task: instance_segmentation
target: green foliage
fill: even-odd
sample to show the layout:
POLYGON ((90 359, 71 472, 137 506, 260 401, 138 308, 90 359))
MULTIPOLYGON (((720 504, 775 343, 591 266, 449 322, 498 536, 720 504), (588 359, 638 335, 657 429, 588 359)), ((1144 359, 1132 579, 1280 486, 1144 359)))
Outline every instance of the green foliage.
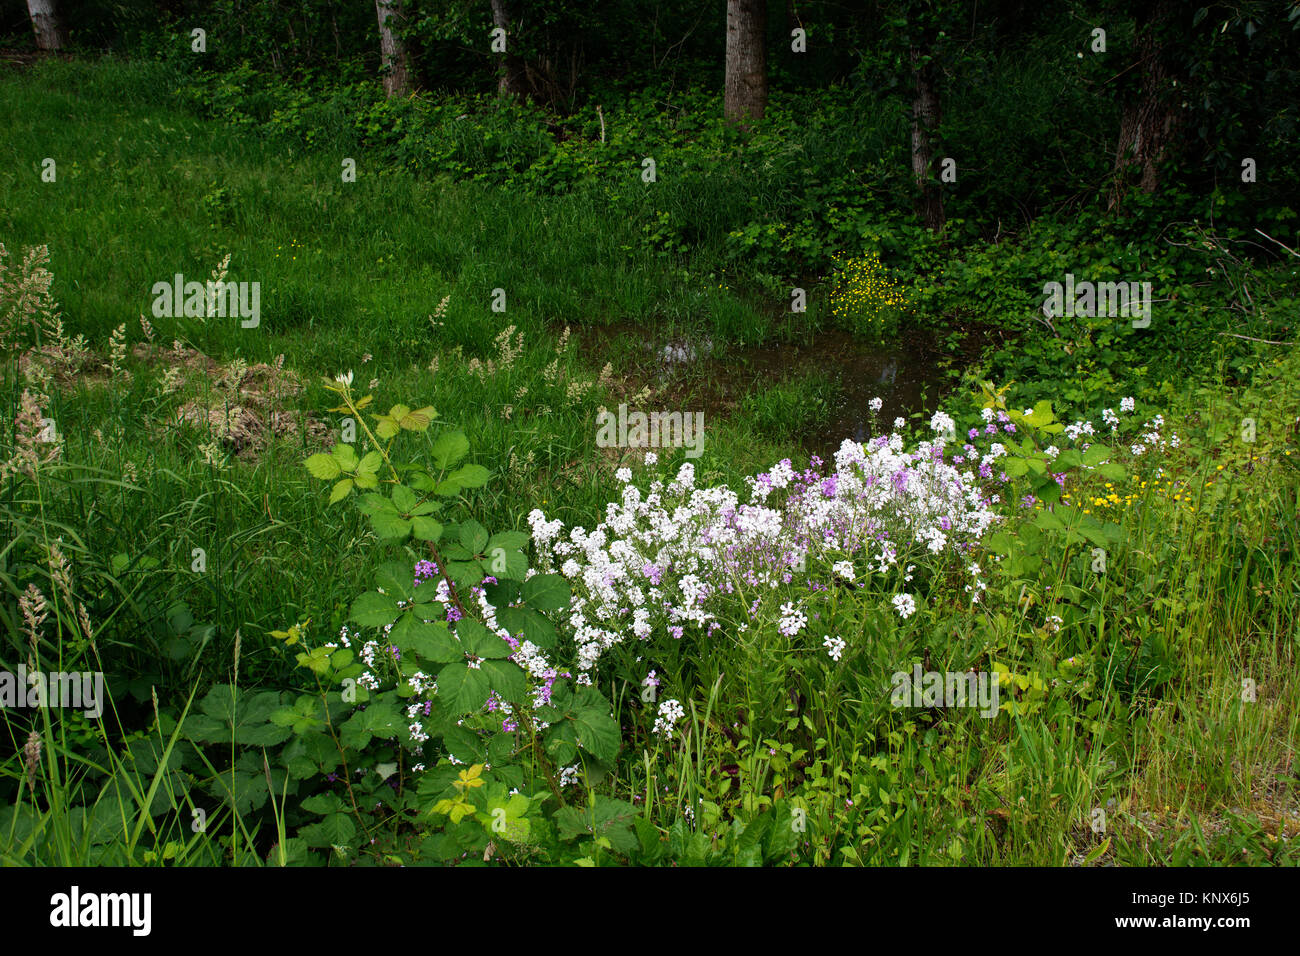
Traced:
MULTIPOLYGON (((1296 609, 1297 366, 1289 340, 1299 295, 1290 262, 1255 227, 1294 247, 1293 59, 1274 10, 1248 37, 1246 15, 1202 16, 1178 53, 1196 68, 1189 148, 1158 193, 1104 209, 1118 108, 1106 61, 1068 57, 1076 19, 1029 12, 1022 26, 976 24, 969 39, 930 51, 946 72, 940 151, 962 157, 940 236, 916 224, 907 162, 906 63, 897 39, 821 5, 809 21, 824 58, 773 57, 769 119, 747 137, 723 126, 716 80, 721 31, 629 30, 641 8, 625 2, 600 22, 582 5, 560 4, 520 30, 520 51, 553 62, 569 18, 583 25, 590 74, 520 104, 501 100, 480 53, 486 20, 468 4, 420 5, 410 33, 443 89, 386 101, 374 80, 373 10, 300 3, 290 29, 281 4, 220 2, 206 8, 212 58, 189 54, 186 18, 157 23, 92 5, 84 29, 158 58, 44 63, 0 82, 0 153, 19 171, 61 155, 58 190, 0 181, 0 204, 15 242, 50 242, 69 328, 96 343, 140 306, 141 289, 182 267, 199 278, 232 247, 234 278, 265 277, 267 322, 256 340, 230 328, 164 323, 109 378, 92 354, 78 367, 4 362, 0 464, 18 455, 23 389, 33 389, 63 435, 62 456, 0 478, 0 664, 104 672, 105 712, 4 709, 10 756, 0 766, 0 863, 79 865, 610 865, 1295 863, 1294 841, 1252 802, 1292 788, 1296 609), (817 329, 838 253, 877 259, 909 294, 916 324, 975 327, 987 345, 946 407, 959 420, 984 407, 1007 415, 1000 522, 966 560, 982 568, 979 606, 970 603, 966 570, 920 559, 909 585, 921 609, 903 619, 880 588, 832 583, 814 596, 821 617, 795 641, 778 635, 770 615, 740 616, 710 640, 657 634, 582 685, 573 675, 569 580, 531 571, 520 516, 534 505, 590 525, 619 491, 609 462, 591 448, 590 412, 611 393, 572 399, 548 339, 557 320, 712 330, 720 341, 750 343, 817 329), (229 399, 208 380, 172 388, 147 358, 176 337, 221 361, 362 368, 395 394, 436 399, 377 407, 339 379, 300 398, 298 428, 240 456, 223 435, 175 425, 187 403, 229 399), (1165 409, 1184 444, 1152 463, 1113 435, 1049 456, 1067 425, 1122 395, 1165 409), (890 707, 888 674, 919 664, 1000 675, 999 716, 890 707), (1092 282, 1150 277, 1158 300, 1150 328, 1089 315, 1044 320, 1041 288, 1067 272, 1092 282), (488 375, 465 364, 505 329, 486 303, 498 284, 510 289, 510 322, 530 346, 488 375), (564 661, 546 696, 471 596, 480 587, 499 627, 564 661), (657 734, 644 680, 653 667, 687 710, 675 739, 657 734), (1238 186, 1240 157, 1254 152, 1268 173, 1252 190, 1238 186), (35 638, 25 633, 34 587, 47 605, 35 638), (786 313, 794 285, 813 290, 809 313, 786 313), (837 661, 820 641, 827 632, 850 638, 837 661), (341 156, 358 160, 358 182, 339 182, 341 156), (1105 836, 1087 826, 1099 807, 1111 814, 1105 836), (1263 688, 1260 704, 1241 695, 1247 677, 1263 688), (658 182, 640 179, 645 157, 656 159, 658 182), (451 621, 438 588, 461 599, 451 621), (340 417, 362 433, 343 441, 340 417)), ((700 477, 731 482, 781 457, 836 404, 836 387, 822 375, 754 390, 732 417, 712 420, 700 477)), ((890 323, 871 308, 849 321, 865 332, 890 323)), ((669 3, 662 22, 694 22, 695 8, 669 3)))

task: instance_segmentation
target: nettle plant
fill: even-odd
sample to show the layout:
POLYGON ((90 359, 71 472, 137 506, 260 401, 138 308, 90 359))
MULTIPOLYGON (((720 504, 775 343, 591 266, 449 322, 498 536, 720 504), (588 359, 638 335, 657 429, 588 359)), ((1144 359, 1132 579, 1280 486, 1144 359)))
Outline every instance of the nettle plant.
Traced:
POLYGON ((565 806, 564 788, 576 782, 581 767, 612 767, 620 747, 620 729, 608 701, 592 686, 579 686, 547 659, 558 634, 548 615, 569 606, 570 590, 562 576, 531 571, 523 551, 529 535, 513 531, 490 532, 469 514, 461 492, 485 486, 492 476, 482 465, 463 463, 471 446, 464 433, 449 428, 431 436, 436 410, 395 405, 368 425, 363 414, 373 396, 354 397, 349 374, 328 385, 343 401, 334 411, 352 416, 365 436, 362 450, 345 442, 304 462, 314 478, 333 482, 330 504, 352 499, 383 549, 399 556, 377 564, 373 588, 356 597, 337 639, 310 647, 302 623, 272 634, 299 650, 296 661, 311 673, 317 688, 269 714, 269 722, 292 733, 281 754, 289 777, 319 788, 298 805, 313 818, 291 839, 281 832, 281 855, 331 848, 339 857, 397 861, 481 859, 542 851, 556 855, 549 833, 571 841, 598 836, 591 827, 567 826, 587 811, 565 806))

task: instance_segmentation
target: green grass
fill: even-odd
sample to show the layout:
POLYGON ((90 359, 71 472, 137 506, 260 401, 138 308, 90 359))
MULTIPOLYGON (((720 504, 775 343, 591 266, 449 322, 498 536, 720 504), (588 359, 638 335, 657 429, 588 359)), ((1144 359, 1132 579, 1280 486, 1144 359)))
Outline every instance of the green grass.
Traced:
POLYGON ((0 145, 0 157, 13 174, 0 180, 1 224, 7 243, 46 242, 54 254, 54 273, 78 278, 58 290, 65 310, 91 337, 103 337, 120 322, 150 311, 152 283, 179 273, 203 281, 227 251, 232 254, 231 279, 261 281, 264 327, 247 336, 229 328, 209 329, 197 347, 262 359, 288 350, 303 367, 383 344, 394 362, 411 349, 430 345, 426 317, 442 296, 451 295, 444 333, 446 344, 475 347, 508 321, 534 333, 547 326, 669 321, 691 329, 717 324, 739 335, 768 321, 734 297, 709 294, 691 277, 701 271, 690 255, 662 261, 642 253, 639 228, 627 218, 613 218, 591 191, 543 199, 477 185, 417 180, 376 155, 292 150, 255 134, 197 120, 161 92, 167 80, 156 66, 110 63, 102 65, 47 63, 27 75, 8 75, 0 89, 0 113, 8 133, 0 145), (57 162, 57 183, 40 181, 41 162, 48 156, 57 162), (344 158, 357 160, 356 182, 341 181, 344 158), (492 312, 493 289, 506 290, 506 314, 492 312))

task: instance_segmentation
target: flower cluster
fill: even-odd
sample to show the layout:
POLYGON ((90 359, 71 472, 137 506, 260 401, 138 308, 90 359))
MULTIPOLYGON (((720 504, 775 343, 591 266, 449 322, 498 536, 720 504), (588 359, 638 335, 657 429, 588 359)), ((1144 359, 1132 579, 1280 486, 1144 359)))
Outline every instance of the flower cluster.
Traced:
POLYGON ((846 648, 846 643, 840 636, 832 637, 826 634, 823 639, 823 644, 832 660, 838 662, 846 648))
POLYGON ((906 307, 907 299, 904 290, 890 278, 876 253, 868 253, 854 258, 833 257, 838 268, 833 280, 830 302, 833 315, 853 326, 878 332, 886 326, 889 314, 906 307))
MULTIPOLYGON (((981 485, 990 464, 1006 451, 997 445, 979 466, 960 468, 945 455, 945 443, 955 432, 954 420, 939 412, 931 422, 937 437, 908 453, 899 434, 875 438, 864 445, 847 439, 835 456, 835 469, 823 475, 816 457, 807 471, 795 472, 788 458, 748 480, 748 502, 729 486, 696 488, 693 464, 684 463, 671 481, 654 480, 644 492, 633 483, 630 471, 622 468, 617 476, 623 485, 620 500, 607 505, 604 521, 591 531, 579 526, 568 530, 536 509, 528 516, 540 569, 558 571, 572 582, 574 595, 567 612, 579 672, 589 676, 607 650, 629 641, 664 635, 680 641, 689 631, 707 636, 737 617, 736 632, 768 624, 789 639, 801 634, 809 623, 798 588, 820 591, 839 581, 862 587, 871 575, 912 576, 903 556, 914 553, 965 556, 997 518, 981 485)), ((904 619, 915 611, 915 598, 900 594, 893 603, 904 619)))
POLYGON ((658 716, 653 728, 655 734, 661 735, 670 740, 674 737, 675 724, 684 716, 685 710, 678 700, 673 699, 663 701, 658 708, 658 716))

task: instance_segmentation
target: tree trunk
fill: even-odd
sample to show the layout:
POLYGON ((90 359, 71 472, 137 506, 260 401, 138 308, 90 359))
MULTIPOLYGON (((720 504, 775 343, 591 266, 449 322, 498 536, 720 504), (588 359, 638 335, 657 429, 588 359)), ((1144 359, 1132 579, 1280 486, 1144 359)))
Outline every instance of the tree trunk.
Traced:
POLYGON ((37 48, 43 51, 60 51, 67 45, 67 35, 57 13, 55 0, 27 0, 27 6, 35 33, 37 48))
POLYGON ((761 120, 764 116, 768 93, 765 56, 766 0, 727 0, 727 24, 724 113, 728 123, 748 129, 749 122, 761 120))
POLYGON ((506 31, 506 52, 500 57, 499 68, 498 93, 520 99, 528 96, 529 88, 526 64, 521 56, 514 52, 516 39, 511 31, 515 18, 512 10, 505 0, 490 0, 494 27, 499 27, 506 31))
POLYGON ((931 173, 934 148, 932 136, 941 119, 940 98, 931 62, 922 62, 922 51, 913 45, 910 52, 913 69, 913 86, 911 153, 912 173, 917 188, 916 203, 917 214, 931 232, 941 230, 946 220, 940 186, 933 179, 931 173))
POLYGON ((404 42, 394 31, 395 23, 391 23, 392 18, 400 21, 404 19, 401 0, 376 0, 376 9, 380 34, 384 86, 387 97, 404 96, 411 92, 410 67, 409 56, 404 42))
POLYGON ((1111 210, 1120 203, 1135 174, 1138 186, 1146 193, 1153 193, 1159 185, 1160 165, 1175 147, 1181 126, 1181 117, 1174 103, 1173 83, 1178 77, 1167 55, 1166 40, 1175 12, 1172 0, 1154 0, 1144 5, 1146 15, 1138 24, 1135 63, 1141 81, 1136 96, 1128 97, 1123 107, 1114 166, 1114 177, 1109 203, 1111 210))

